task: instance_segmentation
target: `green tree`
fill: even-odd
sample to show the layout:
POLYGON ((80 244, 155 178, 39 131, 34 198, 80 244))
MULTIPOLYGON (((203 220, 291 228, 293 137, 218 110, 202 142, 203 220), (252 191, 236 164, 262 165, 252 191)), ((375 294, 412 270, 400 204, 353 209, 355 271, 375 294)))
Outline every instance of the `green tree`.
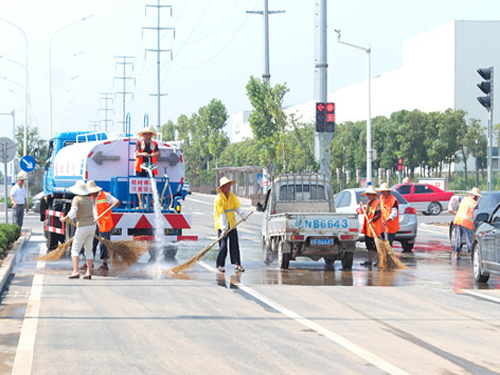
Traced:
POLYGON ((176 126, 175 124, 171 119, 161 126, 160 130, 161 135, 162 133, 162 139, 165 141, 173 141, 177 139, 176 136, 176 126))
POLYGON ((249 116, 249 120, 255 139, 262 145, 260 157, 261 163, 266 166, 272 177, 274 166, 278 164, 277 156, 280 150, 283 156, 281 164, 282 167, 286 166, 286 161, 284 157, 284 134, 286 126, 286 116, 283 111, 282 106, 283 99, 285 95, 289 90, 286 84, 278 84, 272 87, 269 82, 263 81, 252 76, 246 86, 247 95, 253 108, 253 113, 249 116))

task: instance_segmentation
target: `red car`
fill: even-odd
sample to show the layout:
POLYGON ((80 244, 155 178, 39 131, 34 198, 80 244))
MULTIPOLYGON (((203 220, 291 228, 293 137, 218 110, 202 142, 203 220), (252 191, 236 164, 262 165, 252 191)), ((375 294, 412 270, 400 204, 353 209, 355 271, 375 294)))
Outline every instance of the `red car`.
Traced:
POLYGON ((443 207, 447 207, 449 201, 454 193, 441 190, 441 189, 429 184, 421 183, 405 183, 403 184, 398 184, 392 187, 392 189, 397 190, 417 211, 421 211, 425 214, 435 215, 439 215, 443 209, 443 207))

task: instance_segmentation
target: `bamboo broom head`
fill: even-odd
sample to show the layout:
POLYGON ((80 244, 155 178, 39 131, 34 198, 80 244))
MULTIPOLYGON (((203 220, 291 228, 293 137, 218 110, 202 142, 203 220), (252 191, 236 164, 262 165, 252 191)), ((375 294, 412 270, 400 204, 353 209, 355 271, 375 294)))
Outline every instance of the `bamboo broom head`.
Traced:
POLYGON ((375 237, 375 241, 377 252, 379 256, 378 267, 381 269, 389 268, 394 269, 407 269, 408 267, 401 262, 399 258, 395 254, 388 240, 384 240, 377 237, 375 237))
POLYGON ((71 239, 59 245, 56 249, 49 252, 42 256, 38 257, 38 260, 49 261, 55 261, 59 260, 63 257, 67 250, 71 248, 73 242, 73 238, 71 238, 71 239))
POLYGON ((114 266, 123 267, 127 267, 137 262, 144 253, 149 250, 150 245, 149 243, 133 241, 134 240, 127 240, 111 241, 101 237, 97 237, 107 248, 111 255, 111 261, 114 266))

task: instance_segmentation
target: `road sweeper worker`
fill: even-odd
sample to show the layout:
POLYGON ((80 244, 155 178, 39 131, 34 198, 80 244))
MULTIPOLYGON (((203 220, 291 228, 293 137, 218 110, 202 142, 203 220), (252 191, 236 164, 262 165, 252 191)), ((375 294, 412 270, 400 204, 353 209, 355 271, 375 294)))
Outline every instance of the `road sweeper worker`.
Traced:
MULTIPOLYGON (((157 135, 156 131, 150 127, 147 127, 138 132, 138 135, 143 138, 136 143, 135 156, 136 157, 135 164, 135 172, 137 177, 150 177, 147 170, 144 169, 140 166, 144 165, 153 168, 152 172, 155 177, 158 173, 157 166, 157 158, 160 154, 158 143, 151 139, 157 135)), ((143 204, 141 194, 137 194, 138 200, 138 208, 145 208, 146 204, 143 204)))
POLYGON ((83 245, 84 246, 87 267, 86 274, 83 279, 91 279, 91 273, 93 262, 92 245, 95 232, 95 227, 93 209, 93 202, 89 195, 93 193, 93 190, 89 189, 83 180, 78 180, 69 189, 75 196, 72 201, 71 208, 66 216, 62 217, 60 221, 67 222, 72 221, 76 218, 76 231, 74 235, 71 250, 71 254, 73 267, 73 271, 69 278, 74 279, 79 278, 79 253, 83 245))
MULTIPOLYGON (((103 191, 101 187, 97 186, 94 180, 89 180, 87 183, 88 188, 95 192, 91 194, 94 204, 94 215, 97 220, 97 235, 108 240, 111 240, 111 230, 114 226, 112 218, 112 207, 116 207, 120 204, 119 200, 107 192, 103 191)), ((97 246, 99 243, 100 257, 102 261, 102 265, 98 269, 102 271, 109 271, 108 262, 109 256, 107 247, 101 242, 94 238, 93 249, 93 253, 94 259, 96 254, 97 246)))
POLYGON ((15 185, 14 184, 10 190, 10 198, 12 203, 13 217, 15 223, 22 229, 24 217, 24 212, 28 212, 29 208, 26 189, 24 185, 26 178, 22 173, 17 176, 17 181, 15 185))
POLYGON ((455 259, 460 259, 459 254, 462 244, 462 235, 466 238, 467 247, 469 254, 472 250, 472 244, 474 232, 474 211, 477 206, 479 197, 482 197, 481 191, 475 186, 468 194, 468 196, 463 198, 460 203, 453 222, 454 238, 453 251, 455 259))
POLYGON ((381 193, 380 201, 382 217, 382 225, 384 233, 387 235, 386 238, 391 246, 391 248, 396 234, 400 227, 399 220, 399 205, 398 201, 391 193, 392 190, 387 183, 382 183, 377 191, 381 193))
MULTIPOLYGON (((219 186, 217 189, 218 194, 215 199, 214 204, 214 213, 215 227, 219 237, 228 230, 236 226, 236 212, 244 221, 249 215, 243 211, 236 195, 231 192, 231 186, 237 182, 224 176, 219 179, 219 186)), ((216 262, 216 266, 219 272, 225 272, 225 258, 226 260, 229 244, 229 249, 231 264, 234 264, 236 272, 244 272, 245 270, 241 265, 241 261, 239 247, 237 229, 232 229, 226 237, 222 238, 219 242, 219 252, 216 262)))
POLYGON ((368 200, 365 208, 362 201, 360 204, 366 214, 363 215, 363 224, 361 232, 365 235, 365 244, 368 251, 368 260, 360 264, 364 266, 371 267, 373 263, 373 251, 377 251, 374 237, 379 237, 383 230, 382 227, 382 217, 381 206, 379 200, 379 195, 371 184, 362 195, 366 196, 368 200))

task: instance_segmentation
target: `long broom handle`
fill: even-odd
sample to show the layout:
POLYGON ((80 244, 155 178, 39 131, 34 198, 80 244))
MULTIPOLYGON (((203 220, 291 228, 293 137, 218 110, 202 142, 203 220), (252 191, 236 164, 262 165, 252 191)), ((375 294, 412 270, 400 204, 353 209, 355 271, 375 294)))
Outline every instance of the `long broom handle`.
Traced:
POLYGON ((244 221, 246 221, 250 215, 252 215, 254 211, 250 211, 246 218, 242 219, 238 222, 237 222, 235 226, 227 230, 218 238, 213 242, 209 245, 199 251, 188 260, 182 264, 171 269, 169 272, 177 273, 180 270, 185 268, 185 265, 187 265, 192 262, 194 263, 193 260, 204 255, 207 252, 216 244, 221 240, 226 237, 229 233, 231 231, 244 221))
POLYGON ((366 220, 369 226, 372 231, 373 235, 373 237, 376 237, 376 234, 374 229, 368 218, 366 211, 367 210, 365 210, 363 205, 360 205, 362 209, 366 220))

